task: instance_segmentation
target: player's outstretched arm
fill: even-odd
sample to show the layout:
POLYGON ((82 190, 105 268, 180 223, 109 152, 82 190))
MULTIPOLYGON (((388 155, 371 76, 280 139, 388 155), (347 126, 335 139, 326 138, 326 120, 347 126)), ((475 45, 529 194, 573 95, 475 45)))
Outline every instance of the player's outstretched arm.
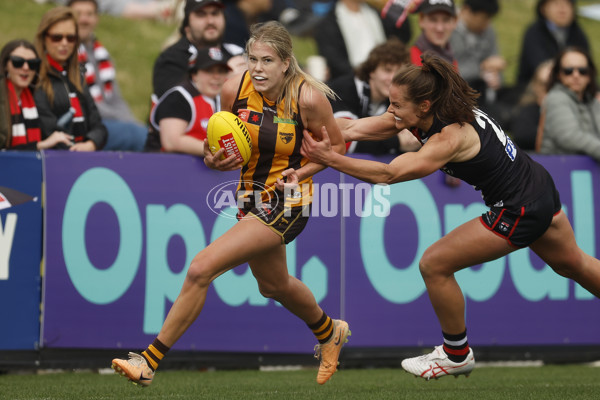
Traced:
MULTIPOLYGON (((376 161, 357 159, 344 156, 333 151, 330 142, 327 130, 322 128, 322 140, 317 141, 305 130, 301 152, 304 156, 315 162, 323 164, 361 180, 372 183, 382 183, 389 184, 416 179, 429 175, 453 159, 456 155, 456 146, 442 135, 431 139, 418 151, 405 153, 395 158, 388 164, 376 161)), ((448 136, 454 137, 459 135, 453 134, 448 136)))
POLYGON ((395 119, 392 114, 387 112, 381 115, 371 117, 367 117, 353 120, 342 118, 336 118, 336 122, 340 129, 345 142, 356 141, 371 141, 384 140, 396 135, 399 131, 396 127, 395 119))

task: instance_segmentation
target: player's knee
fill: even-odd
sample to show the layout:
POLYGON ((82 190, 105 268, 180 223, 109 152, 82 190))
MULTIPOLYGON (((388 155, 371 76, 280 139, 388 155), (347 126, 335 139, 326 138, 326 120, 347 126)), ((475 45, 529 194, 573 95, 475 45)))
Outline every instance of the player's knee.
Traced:
POLYGON ((435 249, 430 247, 424 253, 420 260, 419 265, 419 269, 422 276, 424 280, 432 279, 443 276, 447 276, 452 274, 451 270, 451 266, 444 262, 444 259, 440 257, 438 253, 435 249))
POLYGON ((433 278, 436 274, 436 272, 432 265, 428 262, 428 260, 422 258, 419 263, 419 270, 423 279, 426 280, 433 278))
POLYGON ((196 256, 192 261, 186 275, 186 280, 190 281, 199 286, 207 286, 218 276, 215 272, 211 267, 211 263, 206 258, 202 257, 196 256))
POLYGON ((436 256, 435 258, 434 253, 429 247, 424 253, 419 262, 419 269, 421 274, 424 279, 430 278, 436 275, 438 272, 436 267, 439 265, 436 261, 436 256))
POLYGON ((274 285, 264 284, 259 284, 259 291, 262 296, 266 298, 274 299, 278 298, 281 292, 278 287, 274 285))
POLYGON ((260 294, 265 298, 276 299, 280 298, 286 290, 287 286, 284 282, 263 282, 259 281, 258 286, 260 294))
POLYGON ((276 298, 277 296, 277 292, 274 287, 268 286, 259 286, 259 291, 262 296, 266 298, 276 298))
POLYGON ((572 252, 574 253, 563 254, 560 259, 550 265, 553 270, 558 274, 566 278, 573 279, 577 277, 579 272, 584 266, 584 261, 583 255, 579 252, 572 252))

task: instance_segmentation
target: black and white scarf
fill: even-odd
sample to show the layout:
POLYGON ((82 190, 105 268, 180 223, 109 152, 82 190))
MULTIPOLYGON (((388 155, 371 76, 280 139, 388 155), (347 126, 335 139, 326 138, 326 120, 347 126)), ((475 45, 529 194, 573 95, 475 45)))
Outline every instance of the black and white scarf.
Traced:
POLYGON ((13 147, 41 141, 41 133, 40 122, 38 113, 31 90, 28 88, 23 89, 19 97, 11 80, 7 79, 7 84, 10 108, 12 129, 11 136, 11 140, 8 146, 13 147))
POLYGON ((90 62, 86 48, 82 42, 78 50, 78 60, 85 68, 85 79, 91 94, 95 102, 99 102, 111 97, 113 93, 113 85, 116 75, 115 69, 109 54, 105 47, 97 40, 93 40, 93 57, 96 61, 98 68, 97 72, 94 63, 90 62))

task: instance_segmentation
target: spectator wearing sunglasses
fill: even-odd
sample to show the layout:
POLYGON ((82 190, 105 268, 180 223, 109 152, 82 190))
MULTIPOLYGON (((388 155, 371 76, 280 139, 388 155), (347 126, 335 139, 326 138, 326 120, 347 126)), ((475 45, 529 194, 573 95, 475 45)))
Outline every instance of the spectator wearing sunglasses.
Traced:
POLYGON ((22 39, 9 41, 0 52, 0 60, 1 76, 3 81, 1 95, 7 99, 7 110, 2 113, 6 122, 3 127, 7 133, 5 144, 8 149, 15 150, 41 150, 53 147, 59 143, 68 144, 72 139, 63 132, 53 132, 47 139, 42 140, 41 124, 33 96, 33 86, 36 81, 36 74, 39 69, 41 61, 32 43, 22 39))
POLYGON ((559 53, 555 59, 548 84, 549 91, 543 102, 541 123, 537 143, 540 152, 546 154, 586 154, 600 162, 600 103, 596 97, 597 92, 596 77, 596 68, 589 54, 583 49, 569 47, 559 53))
POLYGON ((96 37, 94 32, 99 20, 97 0, 69 0, 66 5, 73 9, 77 17, 79 39, 81 43, 78 49, 79 60, 84 69, 86 83, 95 102, 102 120, 108 131, 108 140, 103 150, 142 151, 148 134, 148 127, 137 121, 123 97, 116 79, 116 69, 108 51, 96 37))
POLYGON ((73 141, 69 146, 62 143, 57 144, 56 149, 68 149, 72 151, 92 151, 101 150, 106 143, 108 134, 106 128, 102 123, 100 115, 83 77, 78 60, 77 49, 79 45, 78 30, 76 18, 71 8, 61 6, 51 9, 44 14, 39 25, 35 39, 35 45, 38 53, 41 57, 41 62, 38 87, 34 95, 40 118, 43 138, 48 137, 53 131, 61 131, 73 136, 73 141))

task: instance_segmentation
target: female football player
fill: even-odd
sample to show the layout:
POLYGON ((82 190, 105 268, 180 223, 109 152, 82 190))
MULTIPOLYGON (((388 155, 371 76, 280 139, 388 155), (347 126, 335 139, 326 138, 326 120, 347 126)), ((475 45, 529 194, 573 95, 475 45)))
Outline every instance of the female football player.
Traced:
POLYGON ((429 247, 420 259, 420 271, 425 282, 429 297, 442 328, 443 344, 427 355, 404 360, 401 366, 410 373, 428 379, 449 375, 470 374, 475 364, 473 352, 467 340, 464 297, 453 275, 462 269, 502 257, 519 248, 529 247, 559 274, 574 280, 596 296, 600 298, 600 261, 584 253, 577 245, 571 225, 561 209, 560 199, 551 176, 544 168, 515 146, 494 121, 475 107, 477 93, 461 78, 452 65, 433 55, 422 55, 423 66, 406 66, 394 77, 390 90, 390 107, 385 115, 357 120, 338 120, 346 140, 370 140, 387 138, 404 129, 411 129, 423 145, 419 151, 402 154, 388 164, 346 157, 333 151, 325 130, 321 132, 323 139, 319 142, 306 133, 301 153, 312 160, 368 182, 392 184, 424 177, 439 169, 472 185, 481 192, 489 211, 455 229, 429 247))
MULTIPOLYGON (((335 96, 330 89, 301 70, 293 53, 291 36, 277 21, 252 26, 251 36, 246 45, 249 70, 228 79, 221 94, 221 109, 235 114, 245 121, 252 138, 253 145, 251 159, 241 170, 238 194, 240 198, 249 193, 260 192, 258 203, 253 196, 238 200, 238 204, 243 204, 238 213, 239 222, 195 256, 190 266, 182 288, 154 342, 140 355, 131 352, 129 360, 113 359, 113 368, 133 382, 146 386, 152 382, 154 371, 165 354, 197 318, 202 310, 210 283, 221 274, 243 263, 248 263, 263 296, 274 299, 306 323, 319 341, 315 353, 321 360, 316 382, 324 384, 336 370, 341 349, 350 332, 346 321, 331 319, 318 305, 314 296, 304 283, 289 274, 287 269, 285 244, 290 242, 302 231, 308 220, 313 175, 326 167, 303 158, 300 152, 304 129, 319 133, 323 125, 328 130, 332 149, 340 153, 344 153, 345 145, 326 96, 335 96)), ((217 170, 233 170, 242 167, 234 155, 222 161, 223 148, 212 155, 205 145, 205 164, 217 170)))

